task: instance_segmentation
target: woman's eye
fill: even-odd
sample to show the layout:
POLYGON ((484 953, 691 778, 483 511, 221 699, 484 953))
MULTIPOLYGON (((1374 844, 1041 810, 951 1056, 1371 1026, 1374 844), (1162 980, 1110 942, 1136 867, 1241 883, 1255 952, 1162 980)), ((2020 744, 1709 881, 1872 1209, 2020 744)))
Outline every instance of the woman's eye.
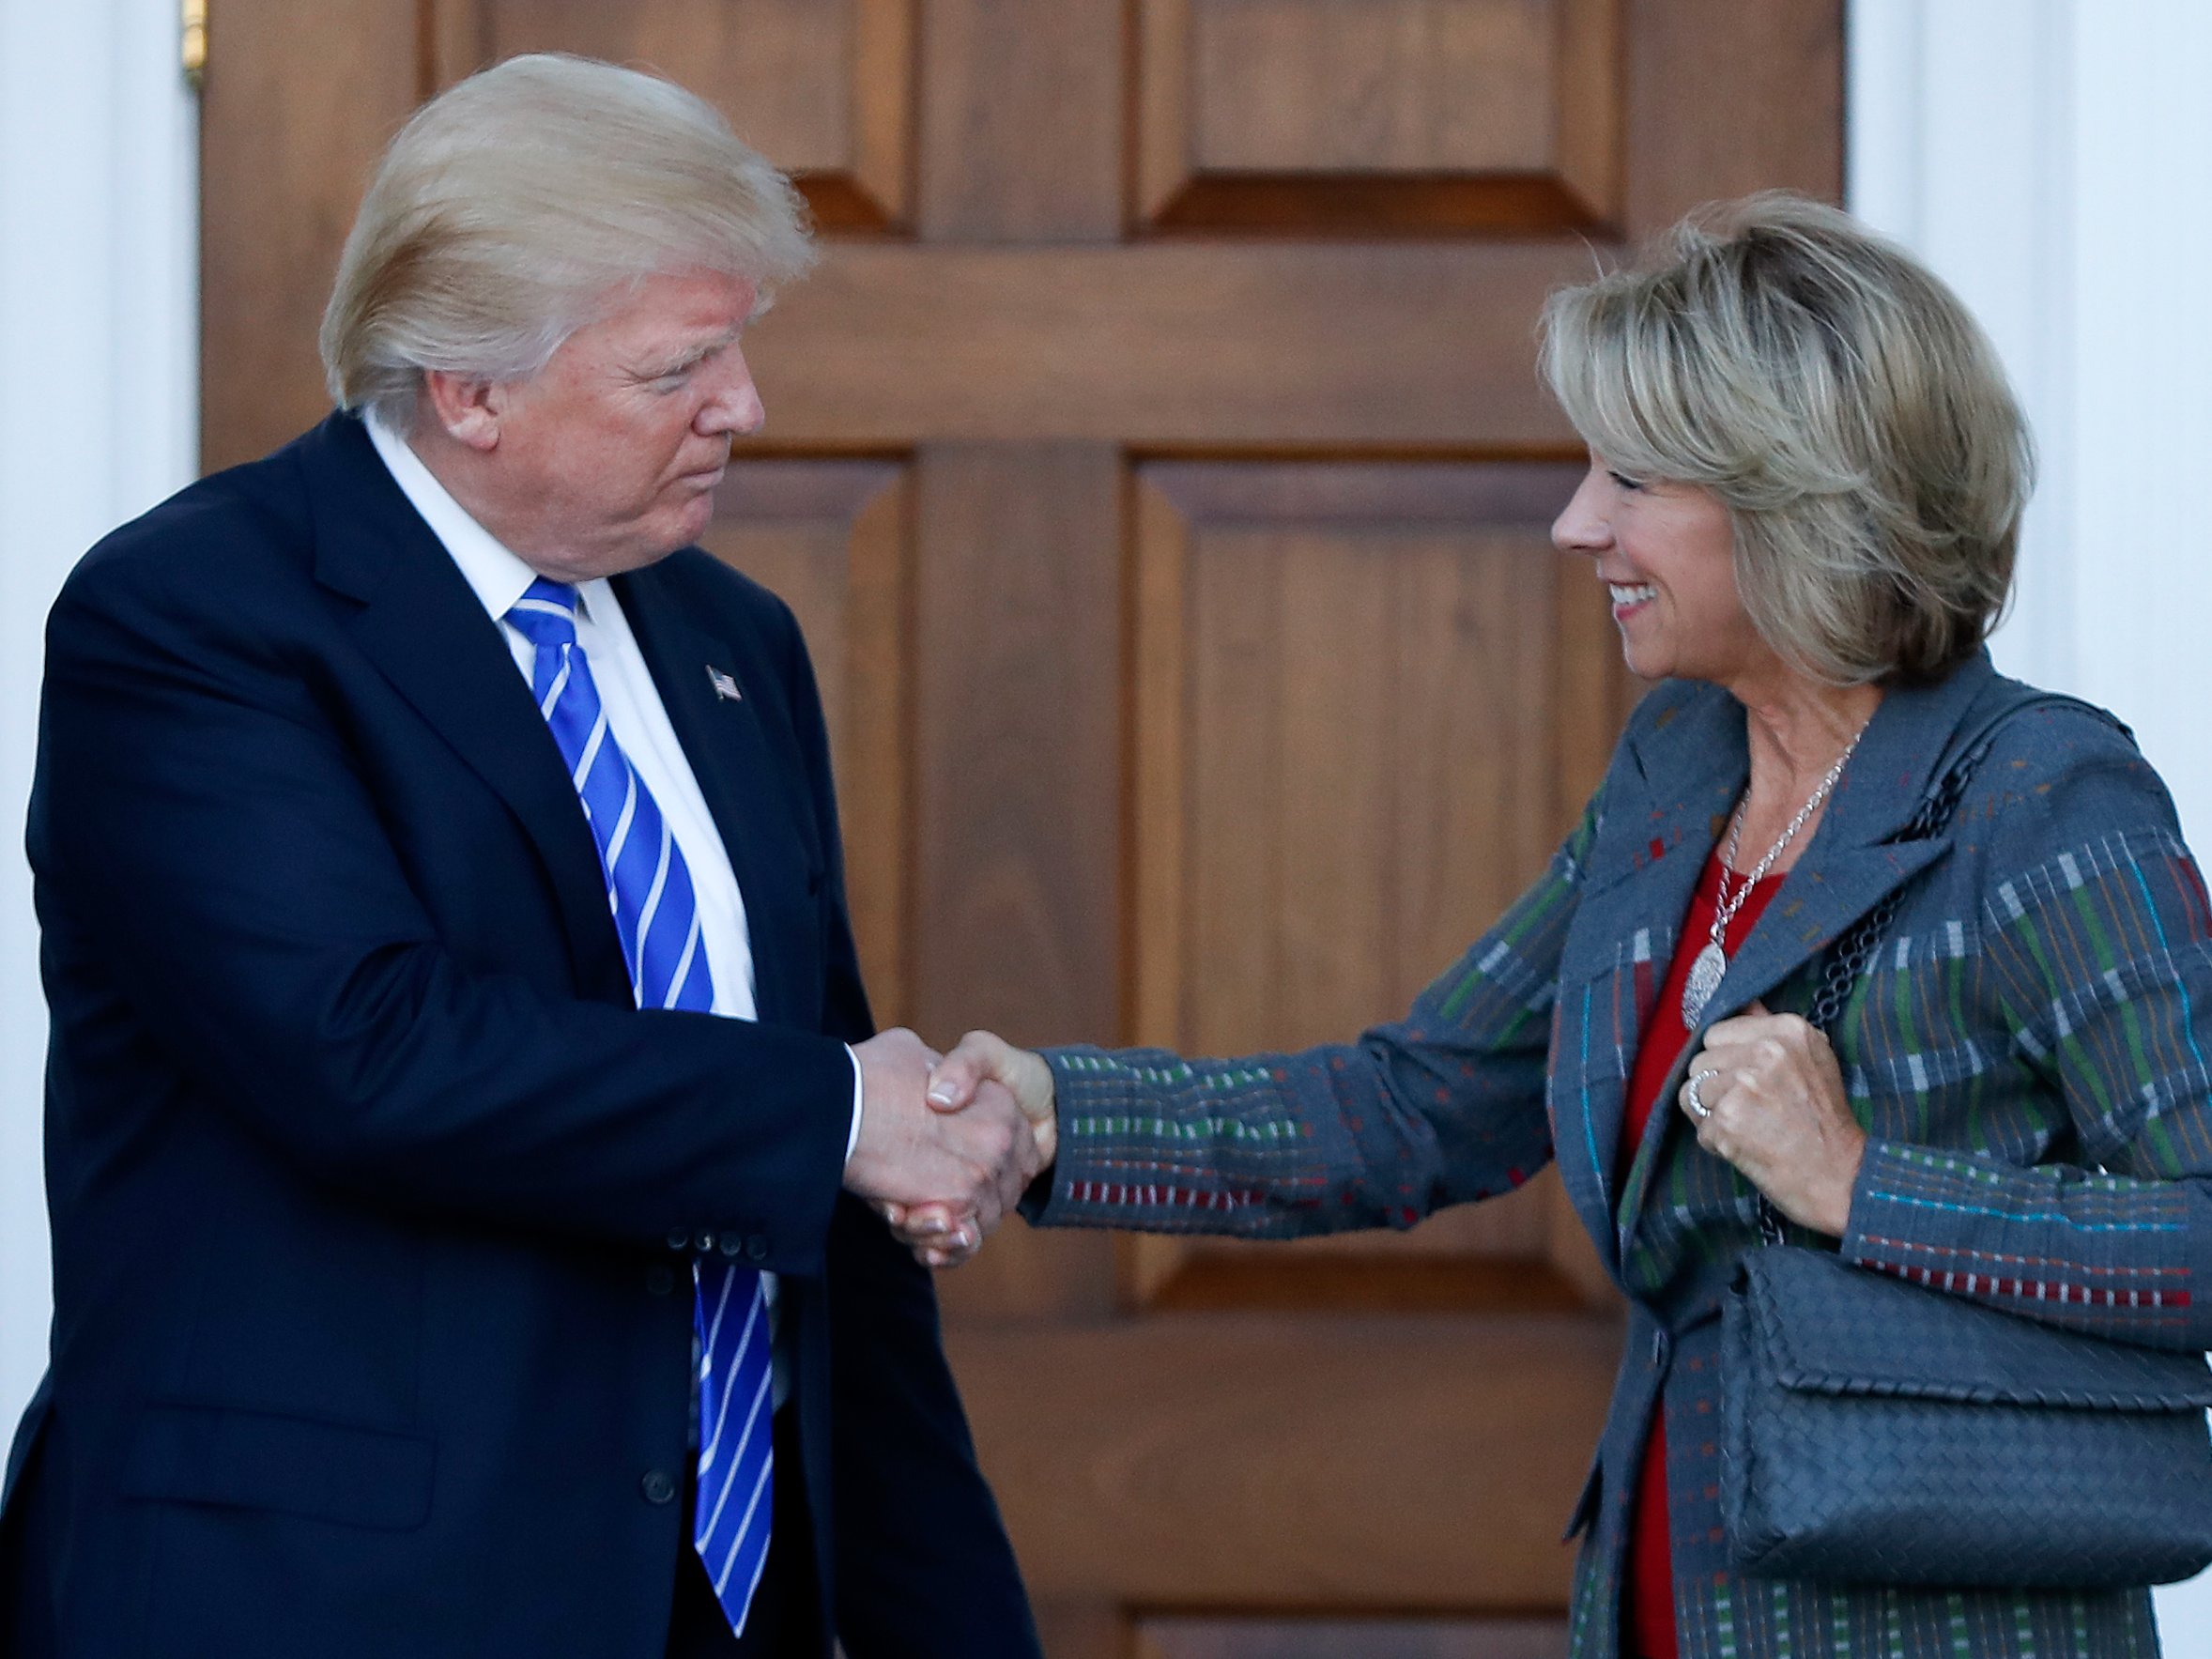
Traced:
POLYGON ((1642 482, 1615 469, 1608 469, 1608 477, 1616 486, 1625 491, 1637 491, 1643 488, 1642 482))

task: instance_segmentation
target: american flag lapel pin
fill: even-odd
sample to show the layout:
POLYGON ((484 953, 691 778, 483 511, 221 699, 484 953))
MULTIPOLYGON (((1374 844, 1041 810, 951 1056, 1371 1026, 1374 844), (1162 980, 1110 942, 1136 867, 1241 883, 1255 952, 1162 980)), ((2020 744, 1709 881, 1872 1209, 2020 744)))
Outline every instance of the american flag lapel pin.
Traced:
POLYGON ((709 664, 705 668, 712 689, 718 699, 730 701, 743 701, 743 695, 740 685, 730 674, 709 664))

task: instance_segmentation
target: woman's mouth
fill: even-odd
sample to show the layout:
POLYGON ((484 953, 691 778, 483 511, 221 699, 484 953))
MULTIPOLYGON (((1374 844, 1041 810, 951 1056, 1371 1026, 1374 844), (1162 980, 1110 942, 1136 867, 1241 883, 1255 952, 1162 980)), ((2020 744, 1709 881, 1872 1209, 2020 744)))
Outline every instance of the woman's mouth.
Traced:
POLYGON ((1632 584, 1616 582, 1607 582, 1613 617, 1618 621, 1642 608, 1655 599, 1657 591, 1655 585, 1648 583, 1632 584))

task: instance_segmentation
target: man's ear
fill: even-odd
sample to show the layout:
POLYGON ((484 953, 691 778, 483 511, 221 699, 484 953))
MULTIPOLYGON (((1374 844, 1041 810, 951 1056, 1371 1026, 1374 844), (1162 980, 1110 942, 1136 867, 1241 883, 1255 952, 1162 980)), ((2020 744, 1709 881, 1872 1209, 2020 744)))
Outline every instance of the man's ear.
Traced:
POLYGON ((496 449, 507 400, 505 387, 499 382, 437 370, 423 372, 423 396, 429 414, 453 439, 484 453, 496 449))

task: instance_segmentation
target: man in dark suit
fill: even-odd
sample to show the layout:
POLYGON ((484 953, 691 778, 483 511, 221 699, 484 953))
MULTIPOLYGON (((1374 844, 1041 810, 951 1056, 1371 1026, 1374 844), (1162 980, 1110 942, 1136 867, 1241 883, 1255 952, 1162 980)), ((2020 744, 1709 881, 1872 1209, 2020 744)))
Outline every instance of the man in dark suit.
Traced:
POLYGON ((809 257, 794 196, 706 105, 660 80, 576 59, 532 58, 490 69, 429 104, 392 144, 348 243, 323 337, 339 414, 269 458, 201 483, 106 540, 75 571, 53 614, 30 837, 52 1021, 47 1135, 56 1309, 51 1370, 11 1454, 0 1540, 0 1630, 19 1654, 653 1659, 664 1654, 1035 1655, 1037 1641, 1009 1547, 974 1458, 924 1277, 863 1203, 945 1201, 996 1216, 1041 1160, 1013 1103, 946 1118, 922 1100, 930 1052, 908 1032, 873 1037, 850 933, 823 721, 800 633, 781 602, 697 549, 733 438, 762 419, 740 343, 765 293, 809 257))

